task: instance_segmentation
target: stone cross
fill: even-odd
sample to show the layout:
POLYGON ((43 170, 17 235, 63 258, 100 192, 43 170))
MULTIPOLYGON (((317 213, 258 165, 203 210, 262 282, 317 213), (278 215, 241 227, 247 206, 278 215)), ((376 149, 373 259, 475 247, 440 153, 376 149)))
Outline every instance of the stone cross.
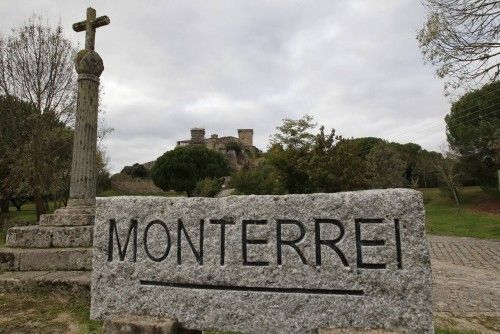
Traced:
POLYGON ((97 139, 97 126, 99 78, 104 68, 103 62, 98 53, 94 51, 96 28, 109 24, 111 20, 106 16, 97 18, 95 9, 88 7, 86 20, 72 25, 75 31, 86 31, 85 49, 77 53, 75 61, 75 67, 78 74, 78 94, 71 173, 69 206, 75 207, 93 207, 96 195, 97 175, 96 161, 97 139))
POLYGON ((88 7, 86 14, 86 20, 79 22, 73 24, 73 30, 77 32, 85 31, 86 33, 85 49, 90 50, 94 50, 95 44, 95 33, 97 28, 110 24, 110 20, 107 16, 103 16, 96 18, 96 12, 94 8, 88 7))
POLYGON ((8 246, 0 249, 0 271, 59 271, 88 270, 92 269, 93 240, 92 233, 95 220, 95 209, 97 178, 96 156, 97 146, 97 126, 99 77, 104 69, 103 62, 100 56, 94 51, 95 29, 110 23, 109 17, 96 18, 95 9, 87 8, 87 21, 77 23, 73 25, 75 31, 86 31, 86 48, 78 52, 75 58, 75 66, 78 77, 77 87, 78 89, 72 157, 70 191, 68 206, 58 209, 52 214, 41 215, 39 225, 31 226, 30 232, 22 227, 14 227, 9 229, 6 241, 8 246))

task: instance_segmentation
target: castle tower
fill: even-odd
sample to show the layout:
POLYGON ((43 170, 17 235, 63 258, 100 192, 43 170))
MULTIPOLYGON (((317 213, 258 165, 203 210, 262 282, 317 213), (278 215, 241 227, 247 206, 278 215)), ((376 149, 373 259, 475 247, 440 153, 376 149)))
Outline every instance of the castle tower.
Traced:
POLYGON ((203 128, 192 128, 191 131, 191 144, 204 144, 205 142, 205 129, 203 128))
POLYGON ((239 139, 244 146, 253 146, 253 129, 238 129, 238 135, 239 139))

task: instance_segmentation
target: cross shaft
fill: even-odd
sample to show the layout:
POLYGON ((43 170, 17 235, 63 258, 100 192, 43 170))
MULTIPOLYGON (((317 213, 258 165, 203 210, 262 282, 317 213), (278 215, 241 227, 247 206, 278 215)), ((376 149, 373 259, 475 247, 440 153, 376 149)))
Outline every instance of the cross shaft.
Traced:
POLYGON ((103 16, 96 18, 96 12, 94 8, 88 7, 86 13, 86 20, 78 22, 73 24, 73 30, 77 32, 86 31, 85 49, 94 50, 95 46, 95 37, 96 29, 103 26, 110 24, 110 20, 108 16, 103 16))

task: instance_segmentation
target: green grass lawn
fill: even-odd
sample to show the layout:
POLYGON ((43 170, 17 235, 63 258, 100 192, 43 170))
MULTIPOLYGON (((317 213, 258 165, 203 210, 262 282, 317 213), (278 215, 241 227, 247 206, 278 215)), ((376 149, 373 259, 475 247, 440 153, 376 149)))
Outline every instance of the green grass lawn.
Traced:
POLYGON ((479 210, 479 206, 484 205, 498 205, 500 202, 500 195, 497 193, 484 192, 480 187, 465 187, 462 192, 462 205, 459 211, 452 200, 442 195, 439 189, 435 188, 427 189, 419 189, 423 192, 426 211, 427 231, 429 234, 496 239, 500 239, 500 214, 484 212, 479 210))
MULTIPOLYGON (((0 222, 5 219, 5 215, 9 215, 7 217, 15 222, 26 222, 33 225, 37 221, 36 216, 35 207, 34 203, 26 203, 21 206, 21 211, 17 211, 17 210, 13 205, 9 209, 9 214, 2 214, 2 217, 0 217, 0 222)), ((0 247, 3 247, 5 244, 5 229, 0 223, 0 247)), ((54 208, 54 205, 51 201, 49 204, 49 212, 53 212, 54 208)))
MULTIPOLYGON (((23 222, 35 223, 36 221, 36 214, 35 207, 34 203, 29 202, 31 203, 26 203, 21 206, 21 211, 17 211, 17 209, 13 206, 12 205, 9 209, 9 215, 12 219, 16 221, 23 222)), ((53 212, 54 210, 54 204, 53 202, 49 202, 49 213, 53 212)))

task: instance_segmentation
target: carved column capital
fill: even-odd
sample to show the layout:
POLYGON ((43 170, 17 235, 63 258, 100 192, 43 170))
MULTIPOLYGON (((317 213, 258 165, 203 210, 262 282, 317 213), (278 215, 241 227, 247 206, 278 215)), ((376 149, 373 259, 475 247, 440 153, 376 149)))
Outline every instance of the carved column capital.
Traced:
POLYGON ((90 50, 85 49, 78 52, 76 56, 75 63, 75 68, 80 77, 81 74, 88 74, 93 75, 99 77, 104 69, 103 61, 97 52, 90 50))

